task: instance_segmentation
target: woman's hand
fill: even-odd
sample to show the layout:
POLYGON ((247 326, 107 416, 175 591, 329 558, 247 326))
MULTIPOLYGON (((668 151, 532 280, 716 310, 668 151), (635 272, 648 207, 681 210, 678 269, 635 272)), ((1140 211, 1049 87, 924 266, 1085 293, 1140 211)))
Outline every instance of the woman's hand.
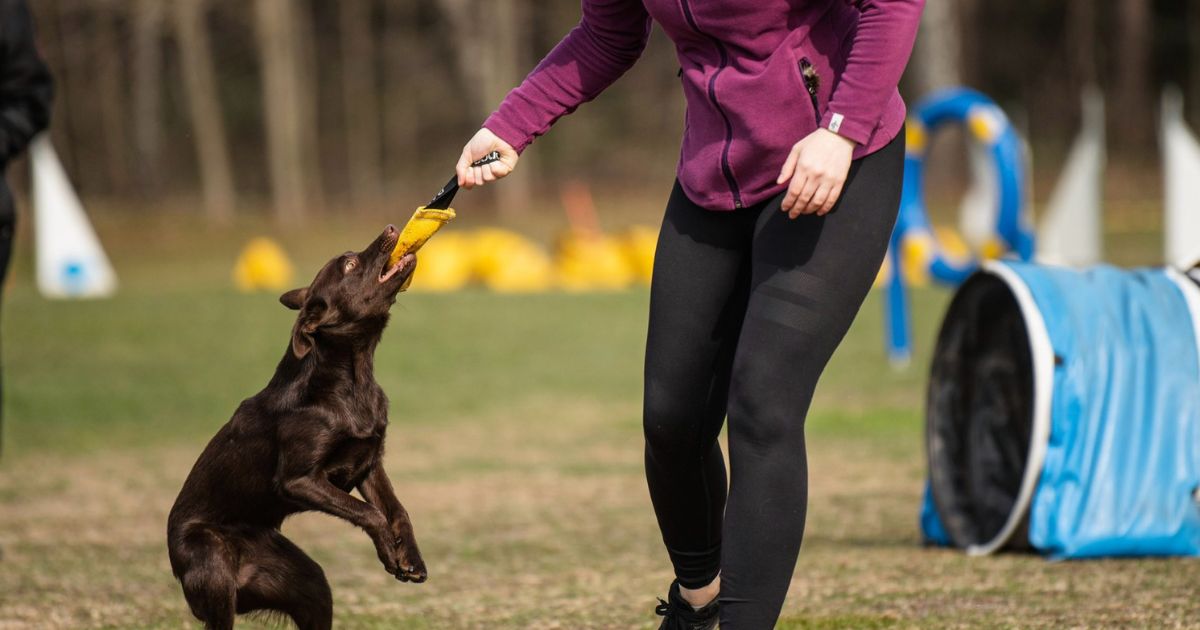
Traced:
POLYGON ((850 168, 855 142, 821 127, 794 145, 777 179, 777 185, 791 180, 780 208, 793 220, 802 214, 825 215, 831 210, 841 193, 850 168))
POLYGON ((465 146, 456 167, 459 185, 463 188, 468 189, 488 183, 504 177, 511 173, 519 160, 519 156, 513 147, 486 128, 481 128, 465 146), (501 155, 499 160, 482 166, 472 167, 471 163, 485 156, 492 151, 497 151, 501 155))

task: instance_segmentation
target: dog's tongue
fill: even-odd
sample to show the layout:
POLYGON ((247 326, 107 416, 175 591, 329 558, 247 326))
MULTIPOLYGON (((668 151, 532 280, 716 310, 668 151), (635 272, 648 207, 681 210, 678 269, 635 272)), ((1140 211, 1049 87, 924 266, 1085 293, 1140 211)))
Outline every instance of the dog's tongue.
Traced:
POLYGON ((379 278, 380 283, 387 281, 409 265, 413 259, 413 255, 405 255, 398 260, 384 271, 379 278))
POLYGON ((380 277, 381 282, 387 281, 389 279, 398 272, 403 265, 403 261, 399 261, 394 264, 385 270, 385 271, 380 277))

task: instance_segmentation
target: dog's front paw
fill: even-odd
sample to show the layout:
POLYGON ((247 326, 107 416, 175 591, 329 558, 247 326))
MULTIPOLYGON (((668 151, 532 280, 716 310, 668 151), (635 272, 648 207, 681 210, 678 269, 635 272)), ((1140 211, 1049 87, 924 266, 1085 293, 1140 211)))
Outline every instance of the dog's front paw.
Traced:
POLYGON ((400 539, 396 545, 399 557, 399 570, 394 575, 402 582, 424 583, 427 579, 428 573, 425 564, 417 547, 414 542, 406 542, 400 539))
POLYGON ((384 541, 378 541, 376 545, 377 556, 387 572, 397 577, 401 576, 401 554, 399 549, 393 544, 389 544, 384 541))

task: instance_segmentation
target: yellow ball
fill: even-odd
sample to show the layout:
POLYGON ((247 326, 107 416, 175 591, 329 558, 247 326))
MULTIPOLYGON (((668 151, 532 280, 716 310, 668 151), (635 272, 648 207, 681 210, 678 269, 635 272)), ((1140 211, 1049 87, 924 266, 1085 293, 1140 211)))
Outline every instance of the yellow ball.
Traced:
POLYGON ((575 233, 568 233, 559 239, 556 261, 559 286, 568 291, 616 290, 628 287, 635 280, 635 272, 620 241, 604 235, 586 235, 575 233))
POLYGON ((425 244, 418 255, 418 262, 413 278, 412 289, 417 291, 446 292, 459 290, 471 281, 473 273, 473 260, 470 239, 457 232, 451 232, 425 244))
POLYGON ((623 240, 626 256, 637 280, 644 284, 649 284, 651 280, 658 235, 654 228, 646 226, 633 226, 625 234, 623 240))
POLYGON ((483 279, 484 283, 490 290, 501 293, 533 293, 549 291, 554 287, 553 267, 549 257, 538 247, 523 247, 512 250, 505 263, 488 276, 483 279))
POLYGON ((553 265, 544 250, 535 243, 516 233, 496 228, 487 228, 477 231, 471 242, 474 273, 488 289, 503 293, 523 293, 547 291, 553 287, 554 281, 553 265))
POLYGON ((470 238, 470 244, 472 252, 473 267, 477 276, 483 278, 493 274, 503 263, 505 252, 510 248, 523 246, 526 239, 521 235, 505 230, 497 228, 483 228, 473 233, 470 238))
POLYGON ((279 245, 271 239, 263 237, 253 238, 244 248, 234 265, 233 278, 236 288, 242 292, 286 290, 292 284, 293 268, 287 256, 279 245))

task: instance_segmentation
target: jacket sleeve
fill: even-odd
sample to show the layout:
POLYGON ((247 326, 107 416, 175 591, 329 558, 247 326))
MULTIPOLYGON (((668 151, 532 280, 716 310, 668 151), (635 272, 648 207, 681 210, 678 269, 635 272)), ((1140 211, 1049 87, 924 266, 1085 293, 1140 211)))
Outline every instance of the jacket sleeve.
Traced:
POLYGON ((23 0, 0 0, 0 165, 9 160, 22 151, 37 133, 45 129, 49 122, 53 90, 52 79, 34 44, 34 26, 28 7, 23 0))
POLYGON ((649 38, 651 20, 640 0, 583 0, 581 21, 504 100, 483 125, 520 152, 536 137, 546 132, 557 119, 572 112, 580 105, 594 98, 628 70, 639 58, 649 38))
POLYGON ((893 96, 911 54, 925 0, 862 0, 857 4, 861 13, 846 64, 820 125, 860 144, 866 143, 883 115, 889 99, 893 96))

